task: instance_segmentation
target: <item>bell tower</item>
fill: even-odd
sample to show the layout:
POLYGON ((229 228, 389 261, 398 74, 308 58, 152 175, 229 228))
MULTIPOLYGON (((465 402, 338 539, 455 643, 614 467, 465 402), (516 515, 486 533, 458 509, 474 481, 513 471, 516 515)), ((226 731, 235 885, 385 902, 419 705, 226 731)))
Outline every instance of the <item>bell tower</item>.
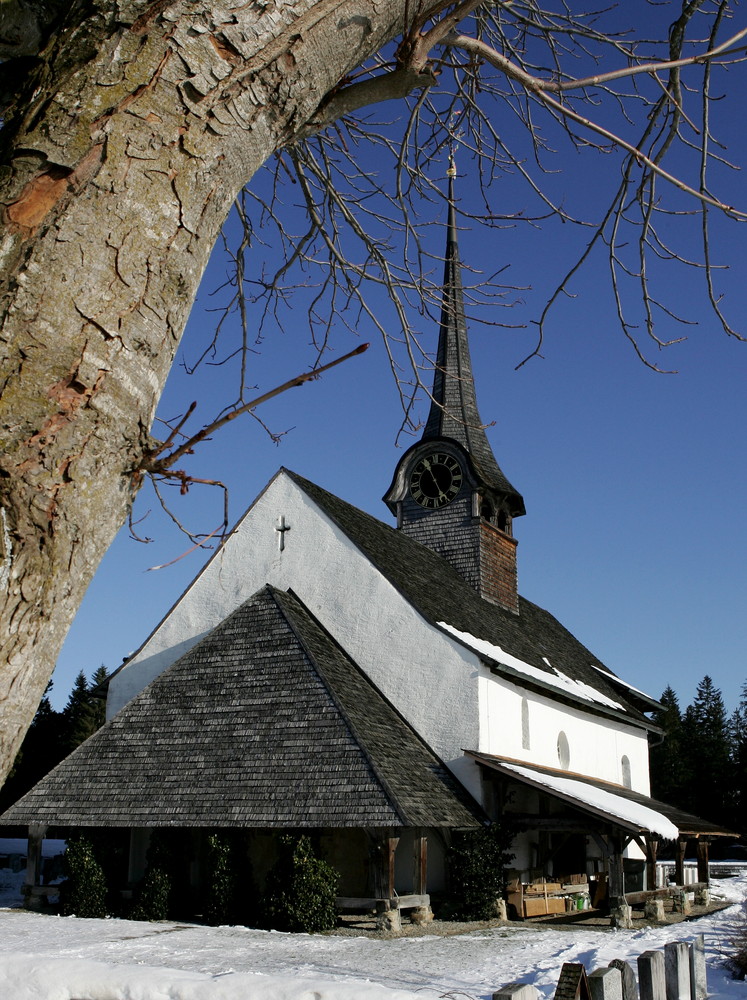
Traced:
POLYGON ((384 500, 396 516, 399 529, 442 555, 486 599, 518 614, 516 543, 512 529, 513 519, 525 513, 524 500, 506 478, 495 459, 478 412, 465 318, 454 199, 454 161, 449 168, 449 203, 439 339, 430 410, 422 438, 402 456, 384 500))

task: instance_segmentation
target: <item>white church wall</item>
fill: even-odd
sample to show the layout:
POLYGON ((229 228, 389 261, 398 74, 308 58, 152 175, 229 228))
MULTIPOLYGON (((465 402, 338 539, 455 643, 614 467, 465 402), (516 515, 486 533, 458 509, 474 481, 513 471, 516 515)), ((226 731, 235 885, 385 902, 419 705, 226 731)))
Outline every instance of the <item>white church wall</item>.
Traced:
POLYGON ((480 793, 478 767, 463 757, 462 748, 478 745, 478 657, 448 636, 430 627, 399 593, 337 527, 289 477, 281 472, 266 488, 232 534, 137 653, 111 680, 107 710, 110 718, 166 668, 267 582, 282 590, 291 588, 365 671, 386 696, 477 797, 480 793), (282 536, 276 529, 282 516, 289 529, 282 536))
POLYGON ((630 788, 649 795, 648 744, 645 732, 614 720, 590 714, 525 690, 496 675, 483 665, 480 680, 480 751, 550 767, 559 767, 624 785, 623 758, 629 763, 630 788), (559 739, 561 732, 565 737, 567 760, 560 760, 559 739))

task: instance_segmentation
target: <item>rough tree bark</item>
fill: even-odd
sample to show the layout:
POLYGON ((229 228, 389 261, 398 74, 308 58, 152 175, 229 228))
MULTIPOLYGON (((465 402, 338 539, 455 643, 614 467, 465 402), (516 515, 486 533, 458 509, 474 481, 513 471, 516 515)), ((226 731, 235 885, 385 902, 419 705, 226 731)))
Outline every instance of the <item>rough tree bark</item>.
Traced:
MULTIPOLYGON (((130 509, 154 411, 211 249, 234 197, 262 163, 307 124, 322 101, 354 67, 402 30, 407 4, 399 0, 86 0, 73 8, 42 53, 31 101, 0 135, 0 357, 0 707, 0 782, 8 769, 49 678, 63 640, 96 567, 130 509)), ((419 13, 442 6, 438 0, 420 1, 419 13)))

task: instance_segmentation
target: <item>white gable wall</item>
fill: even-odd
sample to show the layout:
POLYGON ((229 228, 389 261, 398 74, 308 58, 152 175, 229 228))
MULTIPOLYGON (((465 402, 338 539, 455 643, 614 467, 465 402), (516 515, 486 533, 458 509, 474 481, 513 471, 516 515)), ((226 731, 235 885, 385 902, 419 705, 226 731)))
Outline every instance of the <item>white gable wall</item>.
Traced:
POLYGON ((631 788, 644 794, 650 794, 647 736, 645 732, 617 721, 594 715, 560 704, 552 699, 526 690, 498 676, 483 665, 480 680, 480 751, 544 766, 562 768, 558 753, 558 736, 563 731, 568 741, 569 761, 565 769, 623 785, 622 758, 627 756, 630 766, 631 788))
POLYGON ((287 475, 281 472, 268 486, 226 542, 139 651, 111 680, 106 713, 110 718, 153 679, 267 582, 282 590, 292 589, 417 731, 479 799, 478 769, 463 757, 463 749, 478 746, 478 691, 479 657, 452 638, 430 627, 339 529, 287 475), (290 529, 284 536, 284 551, 279 550, 279 533, 274 529, 282 515, 290 529))

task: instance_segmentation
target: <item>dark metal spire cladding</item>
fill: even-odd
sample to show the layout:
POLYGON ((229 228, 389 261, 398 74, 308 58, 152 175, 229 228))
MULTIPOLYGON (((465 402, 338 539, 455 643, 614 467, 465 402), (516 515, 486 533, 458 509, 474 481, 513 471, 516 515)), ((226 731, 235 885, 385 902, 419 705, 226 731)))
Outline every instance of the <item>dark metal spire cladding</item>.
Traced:
POLYGON ((515 515, 523 514, 525 510, 522 497, 511 485, 499 467, 485 433, 478 409, 467 332, 458 246, 454 188, 455 167, 452 159, 449 170, 449 205, 439 340, 430 411, 422 440, 444 437, 452 438, 461 444, 471 456, 476 470, 487 487, 507 497, 515 515))

